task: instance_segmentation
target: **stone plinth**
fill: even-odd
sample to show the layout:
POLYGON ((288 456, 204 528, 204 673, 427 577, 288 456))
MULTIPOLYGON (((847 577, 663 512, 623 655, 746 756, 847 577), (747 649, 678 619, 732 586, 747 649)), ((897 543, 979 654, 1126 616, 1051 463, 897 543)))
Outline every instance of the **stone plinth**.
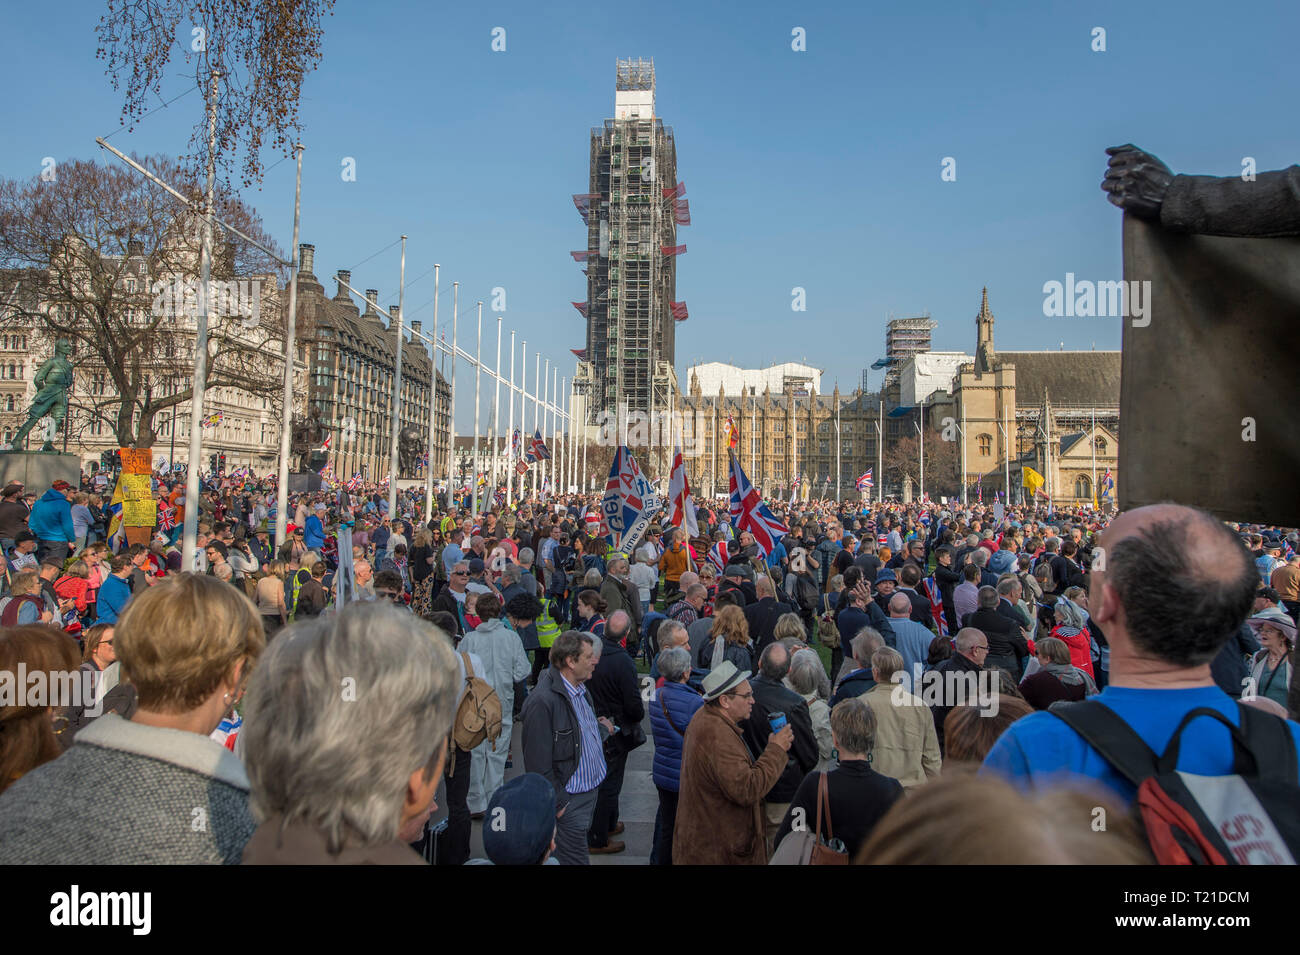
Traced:
POLYGON ((80 488, 80 458, 73 454, 20 451, 0 452, 0 486, 15 481, 21 482, 27 490, 42 494, 58 479, 66 481, 75 488, 80 488))

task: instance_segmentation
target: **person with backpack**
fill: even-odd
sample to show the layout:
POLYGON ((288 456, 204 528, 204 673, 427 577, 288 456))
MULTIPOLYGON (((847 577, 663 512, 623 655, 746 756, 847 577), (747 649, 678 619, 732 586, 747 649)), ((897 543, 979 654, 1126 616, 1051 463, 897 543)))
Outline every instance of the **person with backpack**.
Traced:
POLYGON ((1240 862, 1295 860, 1300 845, 1283 845, 1273 832, 1248 840, 1245 830, 1227 823, 1241 811, 1264 817, 1280 795, 1289 814, 1300 794, 1300 726, 1234 700, 1215 685, 1209 665, 1251 610, 1258 582, 1257 570, 1235 533, 1208 512, 1180 505, 1160 504, 1122 513, 1103 531, 1098 542, 1107 556, 1105 569, 1094 567, 1090 577, 1089 615, 1105 628, 1110 648, 1110 685, 1094 698, 1026 716, 1009 727, 990 752, 982 766, 1025 787, 1045 785, 1067 773, 1096 780, 1141 812, 1153 851, 1160 862, 1230 859, 1240 862), (1238 782, 1206 783, 1195 778, 1235 776, 1238 782), (1188 820, 1205 819, 1219 831, 1207 832, 1188 820), (1213 787, 1217 797, 1198 800, 1213 787))
MULTIPOLYGON (((506 762, 509 756, 516 686, 528 677, 531 667, 518 633, 501 618, 502 605, 494 594, 483 594, 478 597, 476 608, 482 622, 464 637, 457 647, 458 651, 476 655, 482 662, 482 670, 476 669, 476 675, 489 684, 496 693, 501 711, 499 737, 486 739, 472 750, 469 787, 467 799, 472 818, 481 818, 485 812, 488 800, 504 780, 506 762)), ((521 594, 512 601, 511 616, 522 621, 516 614, 530 614, 535 618, 539 604, 536 598, 521 594)))

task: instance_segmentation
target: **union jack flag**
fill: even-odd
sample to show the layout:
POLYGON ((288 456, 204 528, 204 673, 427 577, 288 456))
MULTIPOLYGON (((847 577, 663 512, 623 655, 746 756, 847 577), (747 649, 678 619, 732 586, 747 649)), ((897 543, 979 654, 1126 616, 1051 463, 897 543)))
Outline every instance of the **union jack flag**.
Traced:
POLYGON ((529 462, 540 460, 547 460, 551 458, 551 454, 544 441, 539 428, 530 441, 529 448, 526 457, 529 462))
POLYGON ((730 454, 730 509, 731 521, 737 531, 747 531, 753 536, 760 555, 766 557, 773 549, 779 539, 789 532, 789 528, 776 519, 762 501, 757 491, 749 481, 735 456, 730 454))
POLYGON ((177 524, 176 516, 177 508, 169 505, 164 501, 160 501, 158 507, 158 517, 159 527, 163 530, 172 530, 177 524))
POLYGON ((708 553, 707 558, 713 566, 721 573, 728 564, 729 556, 729 547, 727 541, 721 541, 714 544, 708 553))
POLYGON ((1101 497, 1105 499, 1110 497, 1114 484, 1110 469, 1108 468, 1105 472, 1100 482, 1101 492, 1101 497))
POLYGON ((939 635, 943 637, 949 637, 949 632, 943 606, 941 590, 934 576, 928 576, 921 582, 923 590, 930 603, 933 618, 938 628, 939 635))
POLYGON ((500 488, 497 488, 493 497, 495 504, 499 507, 504 507, 506 502, 506 495, 504 489, 500 488))
POLYGON ((856 480, 856 487, 860 492, 874 487, 873 474, 873 469, 870 468, 856 480))

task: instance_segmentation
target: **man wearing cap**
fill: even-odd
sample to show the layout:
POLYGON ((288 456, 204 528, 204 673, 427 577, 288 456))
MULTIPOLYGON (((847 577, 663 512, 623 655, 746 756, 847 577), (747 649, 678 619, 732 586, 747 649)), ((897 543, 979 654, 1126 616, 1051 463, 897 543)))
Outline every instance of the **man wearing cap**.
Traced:
POLYGON ((537 773, 524 773, 499 787, 489 801, 482 837, 486 859, 470 859, 466 865, 559 865, 559 860, 554 857, 557 807, 554 789, 544 777, 537 773))
POLYGON ((766 834, 763 798, 784 772, 795 734, 789 723, 770 736, 758 760, 754 760, 744 742, 740 724, 750 717, 754 701, 748 671, 739 671, 731 661, 725 661, 703 680, 705 705, 696 712, 685 732, 680 777, 680 788, 672 851, 674 864, 721 865, 745 864, 762 865, 767 863, 766 834))
POLYGON ((718 593, 727 592, 735 592, 738 598, 738 605, 744 608, 759 601, 754 582, 754 572, 750 565, 743 563, 734 563, 726 566, 723 572, 723 580, 718 589, 718 593))
POLYGON ((49 558, 62 563, 74 547, 75 534, 71 514, 71 506, 74 490, 68 482, 58 479, 52 485, 34 506, 28 521, 28 526, 37 539, 37 560, 43 561, 49 558))
POLYGON ((324 524, 327 512, 326 504, 317 503, 307 517, 304 527, 304 542, 308 549, 319 552, 323 548, 325 539, 325 531, 324 524))
POLYGON ((21 482, 10 482, 0 493, 0 551, 6 555, 14 545, 18 534, 28 530, 29 511, 21 500, 24 487, 21 482))
POLYGON ((9 562, 11 572, 15 573, 25 569, 35 570, 39 568, 39 561, 36 556, 37 542, 35 536, 29 530, 22 530, 17 534, 12 551, 7 551, 6 556, 9 562))

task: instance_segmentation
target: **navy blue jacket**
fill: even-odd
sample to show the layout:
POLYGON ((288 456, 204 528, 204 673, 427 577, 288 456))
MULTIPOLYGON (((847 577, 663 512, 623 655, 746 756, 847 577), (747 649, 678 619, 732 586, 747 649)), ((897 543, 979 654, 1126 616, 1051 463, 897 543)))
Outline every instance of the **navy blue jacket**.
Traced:
POLYGON ((873 672, 870 668, 856 670, 846 675, 840 683, 830 702, 831 709, 844 700, 862 695, 876 685, 873 672))
POLYGON ((657 690, 649 705, 651 724, 654 737, 653 780, 657 787, 674 792, 680 791, 680 776, 683 745, 683 734, 674 730, 664 712, 665 705, 672 721, 680 731, 685 732, 694 713, 703 706, 704 702, 700 694, 684 684, 667 684, 657 690))

